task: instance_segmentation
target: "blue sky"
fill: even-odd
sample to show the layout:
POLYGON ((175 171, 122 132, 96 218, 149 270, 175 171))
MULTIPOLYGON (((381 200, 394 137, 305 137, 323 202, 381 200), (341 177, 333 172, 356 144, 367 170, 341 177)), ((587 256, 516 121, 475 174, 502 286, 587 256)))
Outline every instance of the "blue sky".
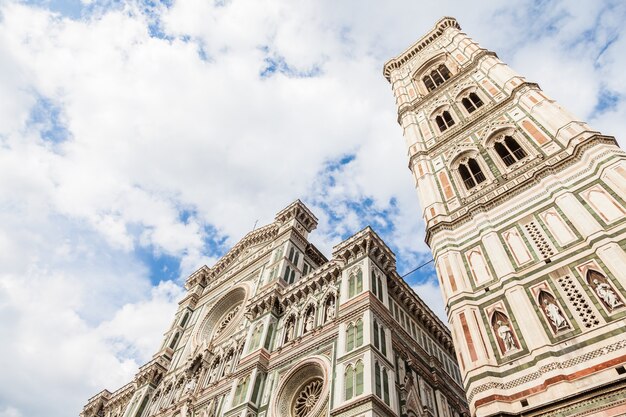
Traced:
MULTIPOLYGON (((334 245, 370 224, 395 251, 401 275, 429 259, 417 200, 390 87, 382 75, 382 64, 408 47, 444 15, 456 16, 464 30, 559 102, 599 130, 622 139, 626 132, 626 39, 623 26, 626 6, 622 1, 485 1, 478 4, 458 1, 422 2, 232 0, 228 1, 178 0, 164 2, 118 1, 5 1, 0 3, 0 275, 0 359, 0 417, 58 417, 76 415, 86 399, 105 386, 112 390, 127 382, 155 350, 183 292, 181 286, 186 276, 202 265, 211 265, 255 225, 271 223, 276 212, 300 197, 321 220, 311 239, 329 257, 334 245)), ((445 316, 431 264, 407 279, 438 315, 445 316)))

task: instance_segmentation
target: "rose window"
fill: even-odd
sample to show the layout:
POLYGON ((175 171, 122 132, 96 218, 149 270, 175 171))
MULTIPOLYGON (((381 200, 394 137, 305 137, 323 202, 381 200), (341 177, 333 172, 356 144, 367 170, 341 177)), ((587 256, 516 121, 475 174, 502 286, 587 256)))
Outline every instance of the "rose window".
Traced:
POLYGON ((240 306, 237 306, 234 308, 225 315, 221 320, 214 333, 213 337, 216 338, 221 334, 223 330, 227 327, 236 315, 239 310, 240 306))
POLYGON ((292 413, 294 417, 306 417, 316 405, 320 399, 323 387, 323 381, 320 379, 315 379, 302 387, 293 404, 293 411, 292 413))
POLYGON ((321 415, 326 415, 329 407, 329 395, 331 368, 328 359, 322 356, 314 356, 303 360, 294 366, 282 376, 279 383, 272 401, 268 415, 284 417, 317 417, 321 415))

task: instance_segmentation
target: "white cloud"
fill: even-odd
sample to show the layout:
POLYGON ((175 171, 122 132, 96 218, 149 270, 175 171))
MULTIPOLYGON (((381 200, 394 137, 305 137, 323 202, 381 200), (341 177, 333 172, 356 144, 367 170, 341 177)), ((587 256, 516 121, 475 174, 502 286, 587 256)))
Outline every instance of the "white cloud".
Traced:
MULTIPOLYGON (((528 8, 525 3, 482 2, 480 6, 443 1, 427 8, 420 2, 292 2, 245 0, 218 2, 178 0, 171 7, 155 6, 146 14, 143 5, 128 2, 109 10, 100 3, 89 7, 82 18, 73 20, 36 6, 6 0, 0 6, 0 296, 0 335, 5 342, 0 347, 0 417, 20 415, 55 417, 76 414, 87 398, 103 388, 115 389, 132 376, 140 362, 151 356, 169 322, 181 289, 169 281, 156 286, 154 273, 138 253, 151 252, 180 260, 182 276, 217 258, 211 247, 231 245, 258 223, 269 223, 277 211, 298 197, 310 203, 321 223, 313 238, 327 254, 343 235, 354 233, 368 220, 392 246, 408 269, 427 255, 417 202, 390 88, 380 73, 384 60, 400 52, 444 15, 457 15, 462 26, 482 44, 493 48, 531 81, 538 81, 552 96, 602 130, 623 137, 625 130, 624 36, 620 36, 602 53, 603 46, 621 32, 625 6, 612 1, 573 5, 563 1, 528 8), (33 110, 43 103, 59 112, 57 121, 33 121, 33 110), (616 103, 602 112, 596 109, 601 90, 616 95, 616 103), (67 132, 67 140, 57 143, 41 138, 42 129, 67 132), (260 73, 272 66, 280 70, 263 78, 260 73), (152 37, 149 33, 160 30, 166 37, 152 37), (351 162, 341 165, 339 161, 351 155, 351 162)), ((432 279, 413 287, 440 317, 444 317, 438 286, 432 279)))

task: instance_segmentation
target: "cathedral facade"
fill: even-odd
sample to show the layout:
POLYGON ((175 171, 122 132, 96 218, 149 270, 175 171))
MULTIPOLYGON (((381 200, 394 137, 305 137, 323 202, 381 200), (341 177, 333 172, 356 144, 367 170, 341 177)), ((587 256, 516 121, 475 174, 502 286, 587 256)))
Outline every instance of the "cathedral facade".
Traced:
POLYGON ((408 151, 409 165, 417 187, 426 229, 426 240, 433 254, 472 416, 626 416, 626 252, 626 156, 613 137, 602 135, 561 107, 545 93, 463 33, 455 18, 442 18, 433 29, 404 52, 384 65, 384 74, 392 87, 408 151))
POLYGON ((296 201, 278 213, 274 222, 249 233, 212 267, 203 266, 186 280, 186 292, 159 349, 128 384, 113 392, 105 390, 90 399, 81 412, 81 417, 295 417, 360 416, 461 417, 469 414, 450 332, 396 272, 394 254, 369 226, 334 247, 330 261, 308 240, 308 234, 316 228, 317 219, 303 203, 296 201))

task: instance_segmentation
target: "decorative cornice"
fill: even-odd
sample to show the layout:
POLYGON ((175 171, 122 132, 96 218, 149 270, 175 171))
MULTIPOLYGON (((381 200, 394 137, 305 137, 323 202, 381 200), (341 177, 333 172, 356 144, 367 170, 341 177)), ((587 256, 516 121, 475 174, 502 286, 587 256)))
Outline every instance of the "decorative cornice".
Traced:
POLYGON ((433 337, 435 337, 448 351, 448 353, 454 357, 455 353, 450 331, 438 317, 434 313, 421 299, 399 274, 394 270, 392 275, 388 280, 388 288, 394 296, 395 300, 399 302, 425 326, 433 337))
POLYGON ((276 214, 275 221, 283 224, 294 218, 295 218, 306 228, 309 233, 317 227, 318 221, 317 217, 298 199, 284 209, 276 214))
POLYGON ((352 259, 359 257, 361 255, 367 255, 373 258, 379 265, 385 273, 389 273, 395 270, 396 262, 395 255, 391 250, 371 227, 367 226, 359 232, 337 245, 333 247, 333 258, 341 261, 347 263, 352 259))
POLYGON ((451 27, 460 30, 462 29, 454 17, 443 17, 435 24, 434 28, 422 37, 410 47, 398 56, 385 63, 383 69, 383 73, 386 79, 390 82, 391 71, 398 68, 443 34, 444 30, 451 27))
POLYGON ((221 258, 217 261, 215 265, 211 268, 204 266, 199 269, 188 277, 184 287, 189 290, 199 283, 206 285, 213 279, 220 275, 226 268, 236 261, 239 255, 247 248, 272 239, 278 234, 278 223, 272 223, 256 230, 252 231, 247 234, 221 258))

